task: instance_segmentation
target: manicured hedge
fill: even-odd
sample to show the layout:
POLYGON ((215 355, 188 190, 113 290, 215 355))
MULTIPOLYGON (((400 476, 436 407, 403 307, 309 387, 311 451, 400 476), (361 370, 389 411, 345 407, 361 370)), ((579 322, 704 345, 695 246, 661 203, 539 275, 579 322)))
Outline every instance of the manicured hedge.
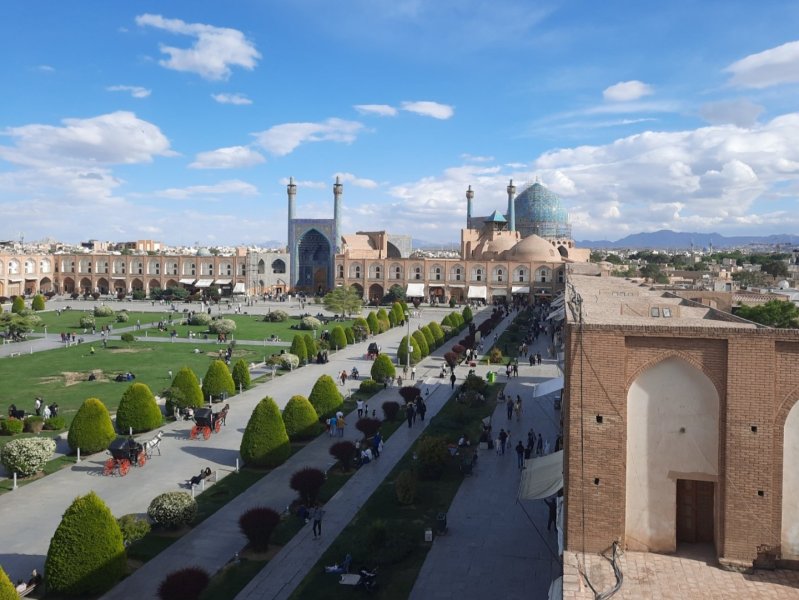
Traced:
POLYGON ((11 312, 16 314, 21 313, 25 308, 25 304, 23 296, 16 296, 12 302, 12 307, 11 312))
POLYGON ((419 331, 424 335, 429 351, 431 351, 437 346, 436 342, 429 325, 424 325, 419 331))
POLYGON ((33 297, 31 308, 35 311, 40 311, 45 309, 45 298, 42 294, 38 294, 33 297))
POLYGON ((428 324, 427 326, 432 334, 435 341, 435 346, 440 346, 445 339, 445 335, 441 327, 437 322, 433 321, 428 324))
POLYGON ((377 382, 383 382, 387 379, 395 377, 396 373, 395 367, 387 354, 381 354, 377 356, 372 365, 370 373, 372 379, 377 382))
POLYGON ((271 322, 283 322, 289 319, 289 315, 285 311, 279 310, 273 310, 264 317, 264 321, 271 322))
POLYGON ((301 365, 302 364, 308 362, 307 348, 303 334, 295 334, 293 338, 289 352, 297 356, 301 365))
POLYGON ((190 493, 183 491, 175 491, 163 493, 155 497, 151 502, 148 508, 147 514, 156 524, 166 528, 178 528, 193 522, 197 515, 198 507, 196 500, 192 497, 190 493))
POLYGON ((423 333, 419 330, 412 332, 413 345, 417 346, 418 344, 422 359, 430 354, 430 350, 425 337, 423 333))
POLYGON ((319 416, 325 417, 335 412, 337 408, 343 404, 343 398, 332 378, 327 375, 322 375, 316 382, 308 398, 311 404, 314 408, 319 416))
MULTIPOLYGON (((404 336, 401 341, 397 351, 398 362, 403 366, 407 364, 407 359, 408 353, 407 348, 408 340, 407 336, 404 336)), ((411 341, 412 351, 410 357, 410 361, 411 365, 414 365, 421 361, 422 357, 418 344, 413 341, 413 337, 411 337, 412 343, 411 341)))
POLYGON ((346 338, 348 344, 354 344, 355 342, 355 336, 352 327, 345 327, 344 330, 346 338))
POLYGON ((234 365, 232 375, 235 388, 238 392, 239 389, 246 390, 251 386, 251 379, 249 369, 244 359, 238 359, 234 365))
POLYGON ((236 331, 237 325, 235 321, 231 319, 215 319, 210 323, 209 328, 210 332, 218 334, 228 335, 236 331))
POLYGON ((346 335, 343 328, 339 324, 331 329, 330 336, 330 344, 332 348, 344 349, 347 345, 346 335))
POLYGON ((0 567, 0 600, 18 600, 19 596, 14 586, 1 566, 0 567))
POLYGON ((188 567, 169 573, 159 586, 158 591, 158 596, 160 600, 199 600, 203 592, 210 582, 210 577, 207 571, 199 567, 188 567))
POLYGON ((175 402, 179 407, 191 407, 195 408, 202 407, 204 403, 203 393, 200 387, 198 378, 191 368, 187 367, 183 367, 176 374, 171 385, 172 388, 179 390, 182 397, 175 402))
POLYGON ((214 360, 209 366, 202 383, 202 391, 205 401, 210 397, 217 398, 221 398, 223 395, 230 396, 234 395, 236 390, 231 373, 224 361, 220 360, 214 360))
POLYGON ((162 423, 162 416, 161 411, 156 402, 153 393, 147 385, 140 383, 132 383, 124 393, 119 404, 116 415, 116 427, 118 432, 127 433, 132 428, 134 433, 146 432, 159 427, 162 423))
POLYGON ((32 437, 13 440, 7 443, 0 451, 0 459, 8 474, 16 472, 22 476, 32 475, 42 470, 47 462, 52 456, 56 448, 55 441, 49 438, 32 437))
POLYGON ((307 355, 307 359, 309 363, 314 362, 317 352, 317 346, 315 341, 310 334, 304 334, 303 339, 304 339, 307 355))
POLYGON ((283 411, 282 416, 286 431, 290 439, 306 439, 316 436, 320 431, 321 426, 317 412, 306 397, 299 395, 295 395, 290 398, 283 411))
POLYGON ((369 327, 371 333, 376 334, 380 333, 380 326, 376 314, 372 310, 367 316, 366 320, 369 327))
POLYGON ((462 314, 463 319, 466 323, 470 323, 473 319, 473 313, 470 307, 468 305, 463 308, 461 315, 462 314))
POLYGON ((93 313, 95 317, 108 317, 114 315, 114 310, 112 307, 105 305, 98 306, 94 306, 93 313))
POLYGON ((240 452, 242 458, 247 465, 258 467, 275 467, 284 462, 291 454, 289 439, 280 411, 272 398, 264 397, 255 408, 247 425, 241 441, 240 452))
POLYGON ((68 434, 68 444, 74 452, 79 448, 84 455, 106 450, 110 442, 117 437, 108 411, 104 404, 97 398, 89 398, 83 403, 73 419, 68 434))

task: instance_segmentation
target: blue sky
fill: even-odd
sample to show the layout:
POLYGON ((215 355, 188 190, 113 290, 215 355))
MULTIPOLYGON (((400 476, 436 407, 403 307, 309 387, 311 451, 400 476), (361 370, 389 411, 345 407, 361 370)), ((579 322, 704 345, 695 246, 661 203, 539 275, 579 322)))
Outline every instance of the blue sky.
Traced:
POLYGON ((513 177, 518 189, 537 178, 560 195, 570 213, 576 239, 617 239, 629 233, 664 228, 732 234, 799 232, 799 4, 784 1, 546 2, 507 0, 352 0, 113 2, 4 2, 0 22, 2 101, 0 116, 0 239, 116 240, 153 238, 171 244, 251 244, 286 239, 286 183, 290 175, 297 179, 299 217, 332 217, 332 182, 338 174, 344 182, 344 232, 384 229, 432 241, 456 241, 465 220, 465 189, 473 187, 477 215, 506 207, 505 185, 513 177))

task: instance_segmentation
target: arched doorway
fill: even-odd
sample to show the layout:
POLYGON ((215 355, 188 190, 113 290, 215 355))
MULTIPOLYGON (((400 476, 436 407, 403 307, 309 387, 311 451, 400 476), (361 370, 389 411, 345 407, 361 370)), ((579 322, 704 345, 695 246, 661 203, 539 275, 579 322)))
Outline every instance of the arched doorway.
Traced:
POLYGON ((104 295, 109 293, 109 284, 107 278, 101 278, 97 280, 97 290, 99 293, 104 295))
POLYGON ((271 266, 273 274, 285 274, 286 270, 286 266, 285 262, 281 259, 277 259, 272 262, 271 266))
POLYGON ((799 503, 797 499, 799 495, 799 470, 797 466, 799 462, 799 402, 796 402, 788 414, 784 425, 783 456, 782 515, 781 540, 781 557, 785 560, 799 560, 799 503))
POLYGON ((63 292, 71 294, 75 291, 75 284, 73 278, 69 277, 65 277, 63 281, 63 292))
POLYGON ((678 542, 715 542, 717 502, 719 415, 719 398, 715 386, 705 374, 680 358, 670 356, 645 370, 631 384, 627 394, 626 503, 625 541, 627 549, 654 552, 674 552, 678 542))
POLYGON ((298 246, 298 271, 294 287, 298 290, 313 294, 325 292, 330 286, 331 280, 331 245, 325 236, 315 229, 311 229, 301 236, 298 246))
POLYGON ((85 294, 89 294, 94 292, 92 285, 91 280, 87 278, 82 278, 80 281, 80 293, 85 294))
POLYGON ((369 288, 369 301, 375 305, 379 304, 382 299, 384 295, 384 289, 382 285, 378 284, 372 284, 369 288))
POLYGON ((40 280, 39 285, 39 291, 42 293, 47 293, 53 291, 53 285, 51 279, 47 277, 45 277, 40 280))
POLYGON ((159 280, 155 279, 151 279, 148 284, 148 291, 151 291, 150 292, 155 289, 159 289, 161 288, 161 284, 159 280))
POLYGON ((359 295, 362 299, 364 290, 362 286, 361 285, 357 283, 353 283, 350 287, 356 291, 359 295))

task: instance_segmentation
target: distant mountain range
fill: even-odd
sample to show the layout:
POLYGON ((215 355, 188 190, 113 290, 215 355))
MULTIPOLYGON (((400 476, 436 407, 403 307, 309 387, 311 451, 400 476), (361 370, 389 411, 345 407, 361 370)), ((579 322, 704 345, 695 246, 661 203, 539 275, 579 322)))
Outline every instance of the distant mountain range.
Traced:
POLYGON ((669 230, 658 230, 660 231, 632 234, 615 241, 603 240, 593 241, 589 240, 575 241, 577 247, 594 248, 669 249, 690 249, 691 245, 698 249, 709 247, 711 243, 714 249, 728 248, 751 245, 799 244, 799 235, 787 234, 778 234, 766 236, 725 236, 717 233, 677 232, 669 230))

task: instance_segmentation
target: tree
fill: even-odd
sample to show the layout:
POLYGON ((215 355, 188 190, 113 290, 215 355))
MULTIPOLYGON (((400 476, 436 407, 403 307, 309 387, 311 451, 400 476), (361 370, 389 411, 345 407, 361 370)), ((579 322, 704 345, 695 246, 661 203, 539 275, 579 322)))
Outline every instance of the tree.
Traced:
POLYGON ((405 290, 402 285, 394 284, 389 289, 384 299, 387 302, 393 303, 399 300, 404 300, 406 296, 405 290))
POLYGON ((394 378, 396 374, 395 368, 390 358, 385 354, 379 354, 373 362, 370 373, 373 380, 379 382, 383 382, 390 378, 394 378))
POLYGON ((339 324, 331 330, 330 335, 330 345, 338 349, 342 349, 346 347, 347 343, 346 335, 343 329, 339 324))
POLYGON ((104 404, 98 398, 88 398, 81 406, 73 419, 69 429, 68 438, 68 443, 72 450, 80 449, 83 454, 89 454, 108 449, 109 443, 117 437, 108 411, 104 404))
POLYGON ((297 491, 300 497, 300 501, 307 507, 313 506, 316 502, 319 496, 319 492, 325 481, 325 473, 318 469, 310 467, 306 467, 294 473, 290 480, 290 486, 293 490, 297 491))
POLYGON ((366 319, 358 317, 354 320, 352 326, 354 331, 356 335, 356 339, 360 340, 364 339, 371 333, 378 333, 371 330, 366 319))
POLYGON ((293 338, 291 346, 289 352, 295 355, 299 358, 300 364, 305 364, 308 360, 307 349, 303 335, 304 334, 295 334, 293 338))
POLYGON ((200 387, 198 378, 194 372, 188 367, 183 367, 176 374, 171 385, 171 389, 180 391, 180 399, 173 400, 175 404, 182 408, 188 407, 197 408, 202 407, 204 403, 203 393, 200 387))
POLYGON ((461 315, 462 313, 462 315, 463 320, 467 323, 471 323, 473 319, 473 313, 470 307, 468 305, 463 308, 461 315))
POLYGON ((439 324, 435 321, 431 321, 427 326, 431 332, 435 341, 435 345, 438 346, 444 341, 445 337, 444 333, 439 324))
POLYGON ((772 300, 762 305, 756 306, 750 306, 744 305, 739 308, 736 313, 740 317, 768 326, 780 328, 799 328, 799 309, 791 301, 772 300))
POLYGON ((235 386, 230 372, 224 361, 220 360, 214 360, 209 366, 204 378, 203 377, 202 392, 204 398, 221 398, 231 396, 235 394, 235 386))
POLYGON ((430 350, 424 335, 420 330, 417 330, 412 333, 413 344, 419 346, 420 353, 422 358, 423 358, 429 355, 430 350))
POLYGON ((307 355, 307 359, 309 363, 313 361, 317 353, 317 349, 315 340, 311 336, 310 334, 304 334, 303 338, 305 343, 306 351, 307 355))
POLYGON ((271 536, 275 528, 277 527, 281 520, 280 514, 276 511, 270 508, 264 507, 254 507, 242 514, 239 520, 239 526, 242 532, 247 538, 250 546, 253 550, 260 551, 265 551, 268 549, 271 536))
POLYGON ((14 586, 1 566, 0 567, 0 600, 18 600, 19 596, 14 586))
POLYGON ((147 385, 140 383, 132 383, 124 393, 119 404, 116 415, 117 432, 126 433, 131 429, 135 433, 148 431, 158 428, 162 422, 162 416, 161 411, 156 402, 153 393, 147 385))
POLYGON ((380 333, 380 326, 376 315, 374 311, 371 311, 367 316, 366 320, 370 330, 374 335, 380 333))
POLYGON ((394 302, 392 305, 391 312, 394 316, 395 323, 398 325, 405 322, 405 313, 400 302, 394 302))
POLYGON ((429 351, 432 351, 436 346, 435 339, 429 326, 426 325, 421 327, 420 331, 423 335, 427 344, 429 351))
POLYGON ((11 312, 17 314, 21 313, 25 308, 25 304, 23 296, 16 296, 13 300, 12 305, 11 312))
POLYGON ((291 452, 289 438, 278 407, 272 398, 264 397, 254 409, 245 429, 240 446, 240 453, 245 463, 251 466, 269 468, 278 466, 290 456, 291 452))
POLYGON ((85 496, 76 498, 66 511, 50 542, 45 564, 45 575, 48 591, 69 596, 96 596, 109 589, 125 574, 127 567, 122 534, 116 520, 107 506, 93 491, 85 496))
POLYGON ((283 411, 282 416, 286 431, 290 439, 305 439, 313 437, 319 433, 321 425, 316 411, 308 399, 300 395, 295 395, 290 398, 283 411))
POLYGON ((354 344, 355 342, 355 335, 352 327, 345 327, 344 330, 346 338, 348 344, 354 344))
POLYGON ((767 262, 762 265, 761 270, 766 273, 774 277, 787 277, 789 273, 786 263, 780 260, 773 260, 767 262))
POLYGON ((324 296, 323 301, 324 307, 329 311, 342 315, 360 314, 363 304, 363 300, 360 293, 355 287, 338 287, 324 296))
POLYGON ((390 322, 389 315, 385 309, 381 307, 377 311, 376 315, 378 322, 381 326, 381 332, 386 331, 393 326, 390 322))
MULTIPOLYGON (((397 358, 400 365, 407 365, 408 350, 408 337, 404 336, 401 341, 397 351, 397 358)), ((412 351, 410 355, 410 364, 413 365, 421 361, 422 356, 418 345, 412 341, 411 344, 412 351)))
POLYGON ((317 415, 324 417, 333 413, 343 402, 343 398, 332 378, 327 375, 322 375, 317 380, 308 398, 310 403, 316 411, 317 415))
POLYGON ((238 390, 247 390, 251 385, 251 380, 248 366, 244 359, 239 358, 233 366, 232 376, 235 388, 238 390))
POLYGON ((38 294, 33 297, 32 303, 32 309, 35 311, 41 311, 45 309, 45 298, 42 294, 38 294))

